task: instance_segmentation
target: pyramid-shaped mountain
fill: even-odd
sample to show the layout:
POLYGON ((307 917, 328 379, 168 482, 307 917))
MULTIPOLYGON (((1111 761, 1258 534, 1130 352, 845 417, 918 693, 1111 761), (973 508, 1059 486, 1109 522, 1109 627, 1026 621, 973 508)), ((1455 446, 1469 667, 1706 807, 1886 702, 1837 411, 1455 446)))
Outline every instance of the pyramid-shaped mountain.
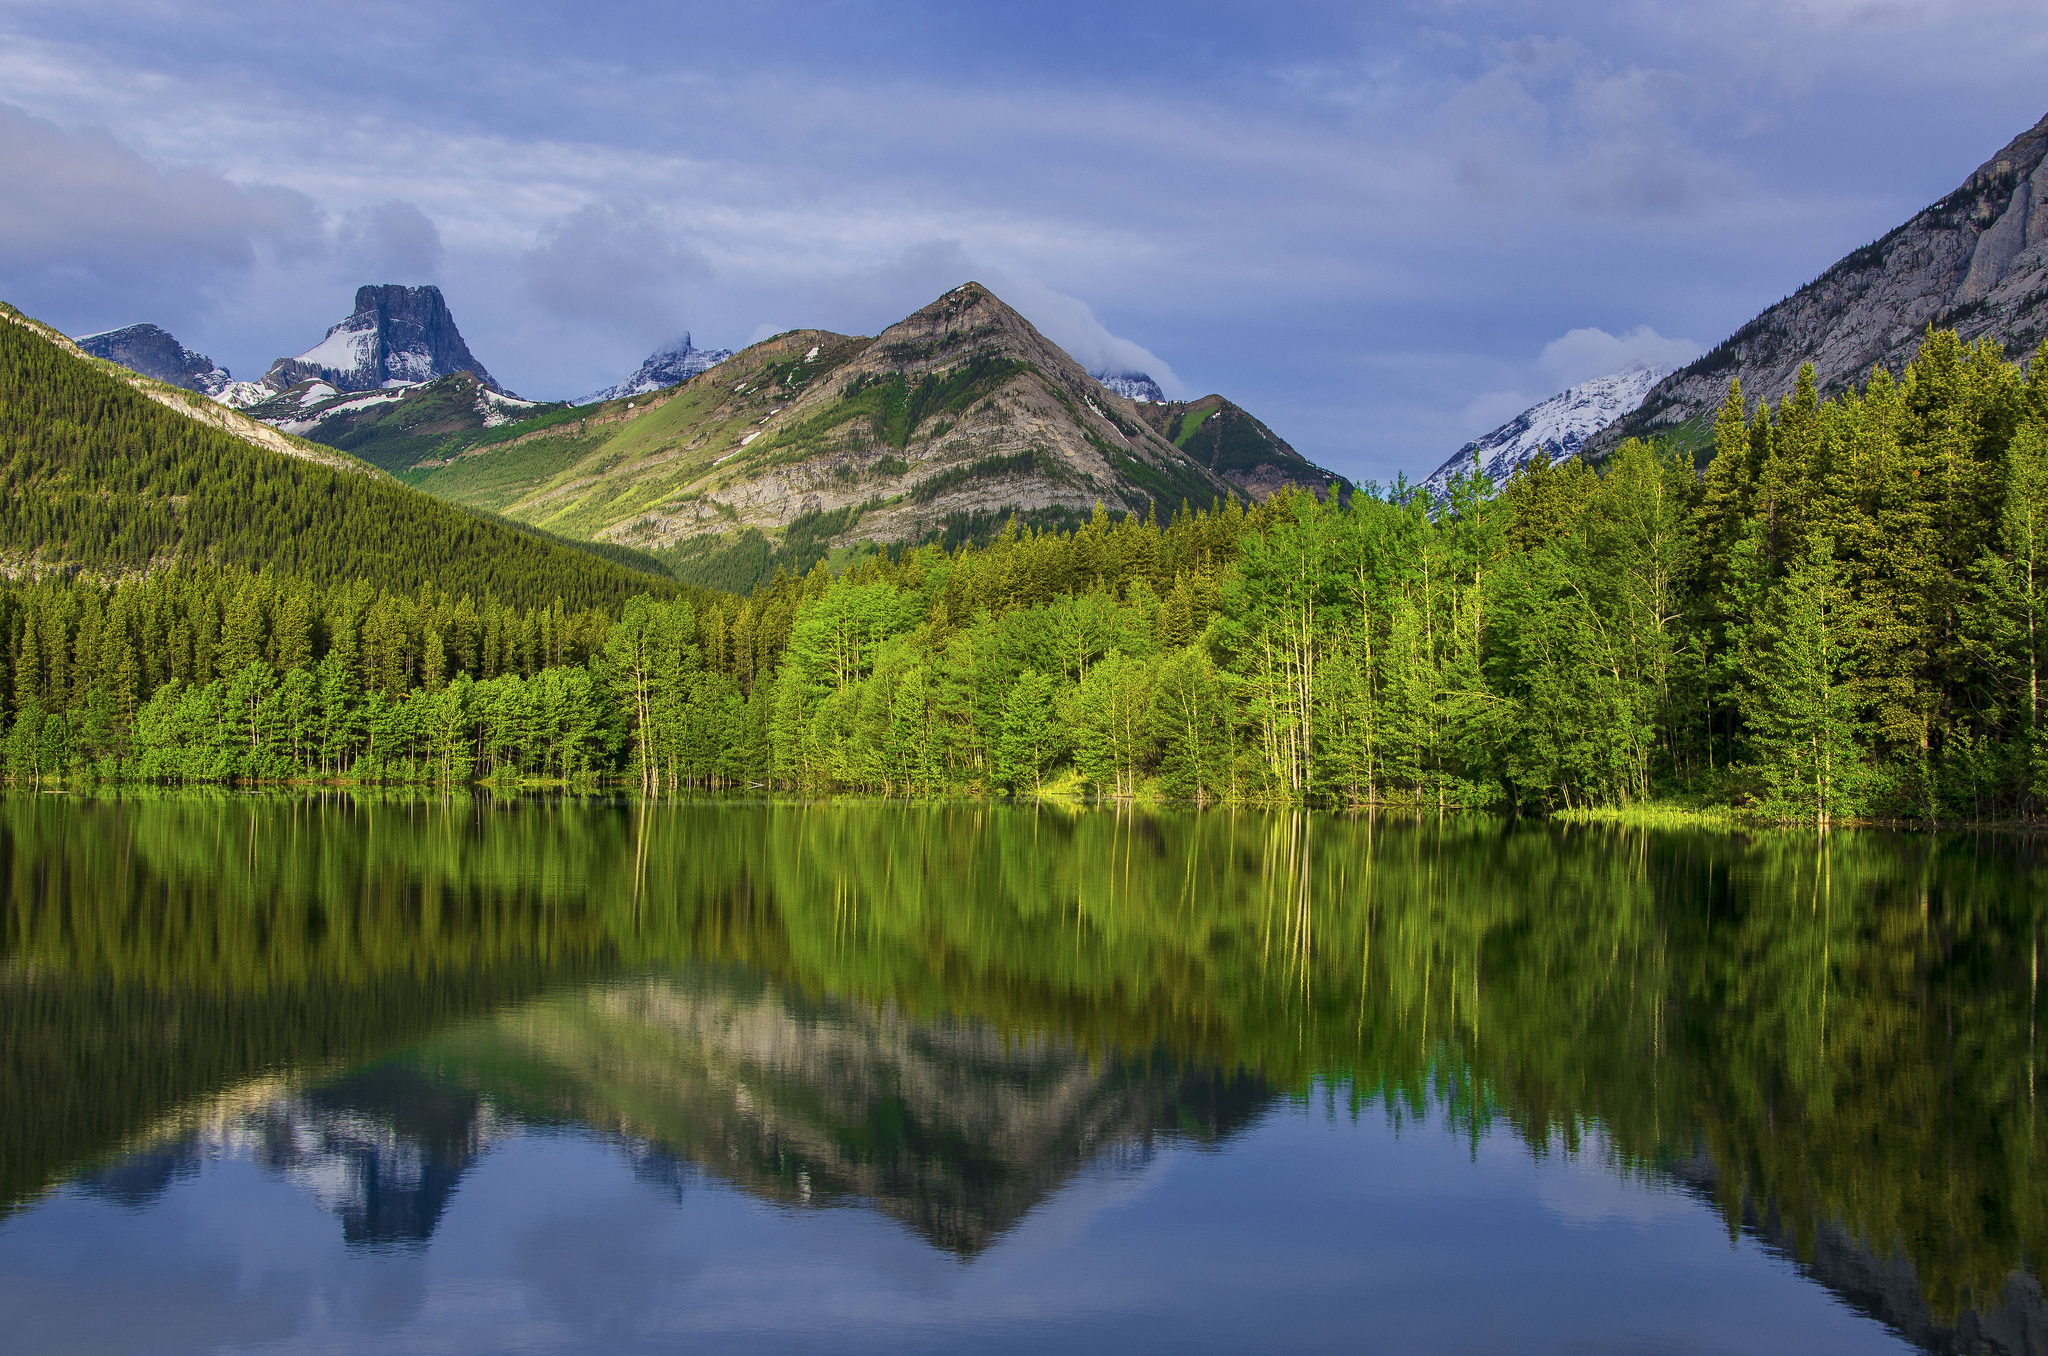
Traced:
POLYGON ((1777 399, 1794 388, 1801 365, 1812 362, 1823 396, 1865 381, 1878 366, 1897 374, 1914 355, 1929 327, 1955 330, 1966 342, 1989 337, 2017 356, 2048 338, 2048 116, 1975 170, 1957 189, 1878 240, 1850 253, 1801 290, 1761 313, 1698 361, 1676 372, 1654 387, 1638 409, 1588 440, 1588 455, 1601 455, 1629 436, 1673 435, 1688 445, 1710 442, 1712 420, 1733 379, 1740 379, 1747 402, 1777 399))
POLYGON ((755 533, 778 540, 796 523, 829 527, 833 541, 916 541, 954 525, 1017 513, 1039 522, 1074 522, 1100 502, 1113 512, 1161 512, 1298 485, 1324 492, 1338 483, 1256 422, 1254 435, 1204 449, 1194 435, 1225 402, 1214 396, 1190 427, 1191 403, 1139 405, 1107 388, 984 286, 968 282, 872 338, 801 329, 766 339, 674 388, 592 406, 517 437, 515 426, 411 468, 414 484, 565 535, 654 549, 702 550, 755 533))
POLYGON ((467 370, 490 391, 504 390, 470 352, 437 286, 366 285, 357 290, 353 313, 329 329, 321 342, 297 357, 276 359, 262 381, 278 393, 307 380, 322 381, 343 392, 357 392, 427 381, 467 370))

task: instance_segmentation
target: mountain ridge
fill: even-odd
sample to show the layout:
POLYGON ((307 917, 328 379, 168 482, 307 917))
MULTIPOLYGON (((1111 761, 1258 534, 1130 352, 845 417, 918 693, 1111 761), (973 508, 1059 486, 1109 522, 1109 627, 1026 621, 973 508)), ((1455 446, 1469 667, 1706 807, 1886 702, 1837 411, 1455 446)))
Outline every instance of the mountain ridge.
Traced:
POLYGON ((113 362, 156 380, 213 397, 232 383, 231 374, 206 356, 186 347, 163 328, 147 322, 77 337, 73 342, 87 355, 113 362))
POLYGON ((1989 337, 2012 349, 2028 350, 2048 338, 2048 119, 2044 117, 1980 165, 1953 191, 1871 243, 1850 252, 1796 292, 1760 313, 1697 361, 1674 372, 1650 391, 1640 407, 1588 440, 1587 455, 1601 458, 1627 437, 1668 436, 1691 448, 1711 441, 1711 421, 1732 380, 1740 379, 1746 404, 1778 399, 1793 390, 1801 365, 1813 363, 1820 395, 1827 396, 1864 382, 1878 366, 1898 375, 1930 329, 1954 329, 1965 342, 1989 337))
POLYGON ((1100 502, 1113 512, 1173 511, 1183 501, 1204 505, 1227 496, 1261 497, 1289 484, 1325 493, 1342 484, 1220 396, 1165 405, 1139 404, 1110 390, 985 287, 968 282, 871 338, 800 329, 772 337, 663 392, 590 406, 536 438, 511 430, 403 473, 411 483, 568 535, 656 550, 786 532, 794 522, 832 516, 835 542, 925 540, 960 521, 1016 512, 1050 521, 1079 520, 1100 502), (1202 425, 1222 410, 1207 449, 1183 424, 1195 405, 1202 425))
POLYGON ((1540 402, 1481 437, 1465 444, 1422 481, 1422 488, 1439 498, 1448 491, 1453 475, 1483 473, 1496 488, 1541 453, 1556 462, 1578 454, 1591 437, 1637 408, 1656 383, 1669 375, 1671 369, 1636 364, 1617 372, 1576 384, 1540 402))

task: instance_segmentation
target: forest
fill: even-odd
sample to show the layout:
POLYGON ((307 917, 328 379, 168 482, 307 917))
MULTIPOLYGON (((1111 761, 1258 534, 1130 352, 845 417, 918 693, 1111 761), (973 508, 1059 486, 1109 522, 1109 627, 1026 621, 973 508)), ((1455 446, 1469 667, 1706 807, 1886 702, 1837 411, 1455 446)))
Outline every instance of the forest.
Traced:
MULTIPOLYGON (((1058 793, 1210 803, 1586 810, 1676 798, 1785 820, 2006 818, 2037 813, 2048 784, 2040 717, 2048 497, 2048 371, 1933 331, 1904 373, 1822 400, 1809 374, 1774 406, 1729 390, 1708 464, 1632 440, 1602 466, 1537 463, 1499 488, 1467 480, 1439 501, 1402 484, 1325 501, 1297 493, 1037 531, 1012 521, 987 544, 894 548, 844 569, 778 575, 749 595, 683 589, 563 551, 579 573, 551 593, 541 576, 352 566, 236 545, 143 569, 21 574, 0 592, 0 751, 9 779, 253 783, 624 782, 651 791, 730 787, 931 797, 1058 793)), ((64 533, 106 536, 110 562, 156 549, 84 496, 47 500, 40 443, 10 441, 7 514, 64 516, 64 533)), ((362 538, 366 507, 334 539, 362 538)))

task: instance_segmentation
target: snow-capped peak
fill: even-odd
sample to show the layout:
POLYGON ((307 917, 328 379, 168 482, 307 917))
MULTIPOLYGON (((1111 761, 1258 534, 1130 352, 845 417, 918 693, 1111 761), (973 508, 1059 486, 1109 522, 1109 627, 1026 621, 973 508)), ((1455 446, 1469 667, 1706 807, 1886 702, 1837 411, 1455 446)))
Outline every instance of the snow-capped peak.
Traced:
POLYGON ((1091 373, 1104 387, 1117 394, 1137 402, 1164 403, 1166 398, 1158 383, 1147 373, 1116 369, 1105 369, 1091 373))
POLYGON ((1578 384, 1534 406, 1484 436, 1469 443, 1438 467, 1423 483, 1423 488, 1439 495, 1446 490, 1452 475, 1482 472, 1497 486, 1543 451, 1555 462, 1576 454, 1592 434, 1639 407, 1649 391, 1673 369, 1635 365, 1621 371, 1578 384))
POLYGON ((652 353, 635 372, 617 384, 574 401, 578 405, 593 404, 609 400, 632 397, 673 386, 731 357, 730 349, 701 350, 694 348, 690 335, 686 333, 679 342, 665 346, 652 353))

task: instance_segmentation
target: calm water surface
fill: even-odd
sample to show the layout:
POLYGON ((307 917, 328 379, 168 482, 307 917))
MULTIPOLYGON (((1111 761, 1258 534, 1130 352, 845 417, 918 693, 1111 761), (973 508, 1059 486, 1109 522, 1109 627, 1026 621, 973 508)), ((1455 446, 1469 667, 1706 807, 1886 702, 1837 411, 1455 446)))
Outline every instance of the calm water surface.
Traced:
POLYGON ((2037 1267, 2048 1239, 2036 1106, 2037 850, 2029 839, 1863 833, 1751 837, 1562 829, 1476 818, 1418 825, 1303 815, 1141 815, 1012 808, 17 796, 0 805, 0 1350, 45 1353, 759 1350, 2044 1351, 2048 1332, 2037 1267))

